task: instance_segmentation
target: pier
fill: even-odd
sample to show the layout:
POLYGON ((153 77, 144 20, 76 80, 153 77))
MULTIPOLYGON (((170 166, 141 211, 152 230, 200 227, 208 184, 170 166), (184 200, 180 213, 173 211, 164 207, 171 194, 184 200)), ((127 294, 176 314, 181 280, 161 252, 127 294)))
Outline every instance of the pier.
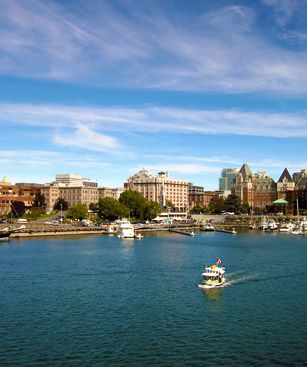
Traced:
POLYGON ((231 234, 237 234, 237 232, 234 227, 232 230, 221 229, 217 229, 216 227, 215 231, 218 232, 226 233, 231 234))
POLYGON ((184 235, 192 236, 196 236, 196 234, 194 230, 193 229, 188 231, 188 230, 179 229, 175 228, 170 228, 169 231, 172 232, 184 235))

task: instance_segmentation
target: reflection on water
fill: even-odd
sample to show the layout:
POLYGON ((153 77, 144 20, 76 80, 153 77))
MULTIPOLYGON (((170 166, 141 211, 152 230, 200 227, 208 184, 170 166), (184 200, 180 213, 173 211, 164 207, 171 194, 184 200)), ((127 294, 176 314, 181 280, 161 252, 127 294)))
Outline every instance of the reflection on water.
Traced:
POLYGON ((212 301, 216 301, 220 300, 221 297, 223 292, 223 287, 217 287, 219 288, 215 288, 207 289, 201 288, 202 291, 204 296, 205 297, 209 300, 212 301))

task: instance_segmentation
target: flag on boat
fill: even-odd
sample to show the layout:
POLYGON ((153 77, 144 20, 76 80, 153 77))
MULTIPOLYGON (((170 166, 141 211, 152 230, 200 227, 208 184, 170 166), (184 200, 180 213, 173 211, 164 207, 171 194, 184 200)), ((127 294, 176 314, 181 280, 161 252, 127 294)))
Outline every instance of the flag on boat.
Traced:
POLYGON ((217 264, 221 264, 222 262, 223 261, 219 258, 216 258, 216 262, 217 264))

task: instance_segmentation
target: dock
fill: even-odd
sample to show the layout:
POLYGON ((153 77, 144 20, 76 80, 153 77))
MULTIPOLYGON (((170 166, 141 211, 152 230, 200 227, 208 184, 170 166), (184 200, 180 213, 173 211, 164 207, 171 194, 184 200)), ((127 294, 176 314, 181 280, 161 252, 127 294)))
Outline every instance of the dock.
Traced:
POLYGON ((172 232, 184 235, 192 236, 196 236, 196 234, 194 230, 193 229, 189 231, 180 229, 172 228, 170 228, 169 231, 172 232))
POLYGON ((215 231, 218 232, 226 233, 231 234, 237 234, 237 232, 234 228, 231 230, 221 229, 217 229, 216 227, 215 231))

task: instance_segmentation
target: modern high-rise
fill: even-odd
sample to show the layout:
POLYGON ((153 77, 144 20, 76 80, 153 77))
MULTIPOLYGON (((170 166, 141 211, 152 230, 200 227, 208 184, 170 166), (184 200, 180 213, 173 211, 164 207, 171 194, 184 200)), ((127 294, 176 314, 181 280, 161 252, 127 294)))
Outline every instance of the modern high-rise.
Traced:
POLYGON ((183 211, 187 211, 189 206, 188 198, 189 188, 189 182, 183 180, 170 178, 166 172, 160 172, 156 176, 149 174, 147 170, 143 169, 128 179, 124 186, 128 189, 134 190, 140 192, 144 198, 159 203, 161 208, 165 208, 169 201, 178 210, 183 211))
POLYGON ((223 168, 221 172, 221 176, 219 179, 219 190, 224 191, 231 191, 231 188, 234 184, 236 178, 237 172, 238 174, 238 169, 234 168, 223 168))

